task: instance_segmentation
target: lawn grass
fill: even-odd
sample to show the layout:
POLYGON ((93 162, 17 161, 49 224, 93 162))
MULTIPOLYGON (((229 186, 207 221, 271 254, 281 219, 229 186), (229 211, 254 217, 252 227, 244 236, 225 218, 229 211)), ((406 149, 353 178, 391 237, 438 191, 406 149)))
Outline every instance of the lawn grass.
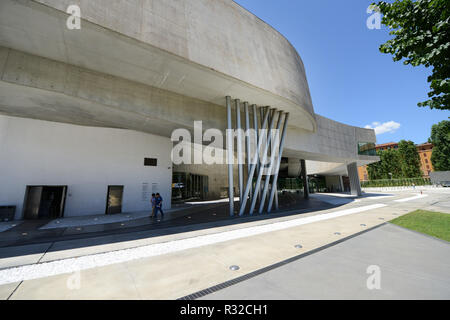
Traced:
POLYGON ((422 210, 417 210, 415 211, 390 221, 391 223, 413 230, 438 238, 445 240, 450 242, 450 214, 441 213, 422 210))

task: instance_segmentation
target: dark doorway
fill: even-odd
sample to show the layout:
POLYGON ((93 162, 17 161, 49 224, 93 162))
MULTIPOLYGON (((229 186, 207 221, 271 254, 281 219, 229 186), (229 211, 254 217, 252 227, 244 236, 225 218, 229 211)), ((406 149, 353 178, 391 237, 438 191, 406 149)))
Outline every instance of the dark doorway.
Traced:
POLYGON ((27 186, 25 204, 24 219, 54 219, 63 217, 67 190, 67 186, 27 186))
POLYGON ((122 204, 123 192, 124 186, 108 186, 107 202, 106 209, 106 214, 114 214, 121 213, 122 211, 122 204))
POLYGON ((344 192, 350 192, 351 190, 350 181, 349 177, 345 176, 343 176, 342 179, 343 180, 344 192))
POLYGON ((196 200, 206 200, 208 197, 209 188, 208 183, 208 176, 181 172, 173 172, 172 189, 172 203, 196 200))

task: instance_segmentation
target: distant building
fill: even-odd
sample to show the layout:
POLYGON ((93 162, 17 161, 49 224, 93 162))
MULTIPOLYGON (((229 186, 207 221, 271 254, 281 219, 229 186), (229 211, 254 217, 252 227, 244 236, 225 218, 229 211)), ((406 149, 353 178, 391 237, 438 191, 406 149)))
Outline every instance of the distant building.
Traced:
POLYGON ((390 142, 391 143, 387 143, 376 145, 376 149, 377 151, 379 150, 383 151, 384 150, 394 149, 398 149, 398 143, 390 142))
POLYGON ((431 162, 431 158, 433 146, 433 144, 429 143, 425 143, 423 144, 417 145, 417 150, 419 154, 420 158, 421 166, 423 177, 429 178, 430 177, 430 173, 434 171, 434 169, 431 162))
MULTIPOLYGON (((430 173, 434 171, 431 161, 432 150, 434 145, 430 143, 424 143, 422 144, 416 145, 416 147, 420 157, 422 175, 425 179, 430 177, 430 173)), ((389 143, 379 144, 375 146, 376 150, 381 150, 398 149, 398 143, 391 142, 389 143)), ((369 177, 367 169, 367 165, 358 167, 358 171, 360 179, 360 181, 368 181, 369 177)))

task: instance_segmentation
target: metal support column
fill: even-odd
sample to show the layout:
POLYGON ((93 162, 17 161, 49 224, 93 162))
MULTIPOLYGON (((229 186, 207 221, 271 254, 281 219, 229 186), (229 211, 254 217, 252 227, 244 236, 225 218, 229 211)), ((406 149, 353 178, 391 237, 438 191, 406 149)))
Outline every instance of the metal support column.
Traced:
POLYGON ((277 211, 278 209, 278 197, 277 184, 279 172, 284 146, 287 129, 289 116, 289 112, 285 114, 283 129, 279 148, 279 157, 277 160, 277 162, 273 179, 270 197, 269 198, 268 208, 267 212, 269 213, 271 212, 274 199, 275 199, 275 207, 277 211))
MULTIPOLYGON (((259 136, 258 127, 259 129, 258 120, 258 113, 257 106, 255 105, 252 106, 253 110, 253 118, 255 134, 255 144, 256 142, 255 148, 257 151, 257 145, 259 140, 259 136)), ((259 170, 259 157, 257 157, 253 163, 257 164, 256 165, 256 172, 260 171, 259 170)), ((253 181, 252 179, 250 186, 250 199, 252 199, 253 195, 253 181)))
MULTIPOLYGON (((262 194, 258 212, 260 215, 263 211, 265 206, 265 202, 272 174, 272 169, 277 166, 274 165, 276 153, 275 150, 270 150, 270 158, 268 170, 267 174, 265 176, 265 180, 262 194)), ((269 132, 270 138, 270 144, 268 143, 270 149, 279 146, 274 142, 280 138, 279 132, 282 120, 282 116, 283 112, 279 110, 278 115, 278 119, 277 123, 275 136, 272 137, 272 132, 269 132)), ((275 112, 274 111, 272 117, 275 121, 276 116, 275 112)))
MULTIPOLYGON (((262 159, 261 164, 256 183, 254 195, 252 201, 249 212, 251 216, 252 215, 254 211, 256 204, 256 194, 260 187, 265 164, 267 157, 268 146, 270 142, 271 136, 270 134, 263 148, 263 155, 262 159)), ((275 117, 272 117, 271 120, 269 128, 269 132, 273 129, 275 117)), ((266 113, 266 117, 267 119, 271 111, 269 108, 266 113)), ((275 110, 277 109, 272 109, 275 110)))
MULTIPOLYGON (((251 146, 250 125, 250 120, 249 107, 248 102, 244 102, 245 122, 245 128, 246 132, 245 136, 246 142, 246 151, 247 173, 247 178, 250 171, 251 167, 251 146)), ((252 186, 250 186, 250 196, 252 193, 252 186)))
MULTIPOLYGON (((258 161, 259 153, 263 140, 263 136, 260 134, 258 138, 257 146, 254 152, 253 159, 250 172, 248 176, 247 183, 245 189, 242 203, 240 205, 239 215, 242 216, 244 213, 248 196, 249 196, 250 186, 252 184, 253 180, 254 173, 255 173, 258 161)), ((262 130, 266 129, 268 122, 268 113, 266 113, 261 130, 262 130)), ((258 188, 255 188, 254 195, 251 202, 256 201, 256 196, 258 188)))
POLYGON ((234 188, 233 177, 233 171, 234 155, 233 144, 232 121, 231 98, 232 97, 228 96, 226 97, 227 117, 227 131, 226 135, 227 141, 227 157, 228 169, 229 199, 229 212, 230 216, 234 216, 234 193, 233 186, 234 188))
POLYGON ((235 102, 236 110, 236 122, 237 144, 237 150, 238 172, 238 178, 239 196, 239 200, 240 204, 242 202, 243 192, 243 169, 244 159, 242 149, 242 134, 241 117, 240 100, 236 98, 235 102))

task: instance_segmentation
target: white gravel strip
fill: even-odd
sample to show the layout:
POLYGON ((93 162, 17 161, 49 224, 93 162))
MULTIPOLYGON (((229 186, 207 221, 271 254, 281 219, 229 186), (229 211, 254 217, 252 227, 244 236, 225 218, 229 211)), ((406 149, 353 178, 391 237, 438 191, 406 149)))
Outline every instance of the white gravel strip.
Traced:
POLYGON ((395 200, 393 201, 398 202, 405 202, 414 200, 423 198, 429 196, 425 194, 417 194, 416 196, 403 199, 395 200))
POLYGON ((213 244, 252 236, 298 226, 348 215, 379 208, 387 206, 384 204, 375 204, 361 207, 342 210, 330 213, 295 219, 286 221, 271 223, 264 225, 251 227, 230 231, 162 243, 148 245, 140 247, 121 250, 67 259, 0 270, 0 285, 17 282, 70 273, 93 268, 126 262, 138 259, 151 257, 209 245, 213 244))

